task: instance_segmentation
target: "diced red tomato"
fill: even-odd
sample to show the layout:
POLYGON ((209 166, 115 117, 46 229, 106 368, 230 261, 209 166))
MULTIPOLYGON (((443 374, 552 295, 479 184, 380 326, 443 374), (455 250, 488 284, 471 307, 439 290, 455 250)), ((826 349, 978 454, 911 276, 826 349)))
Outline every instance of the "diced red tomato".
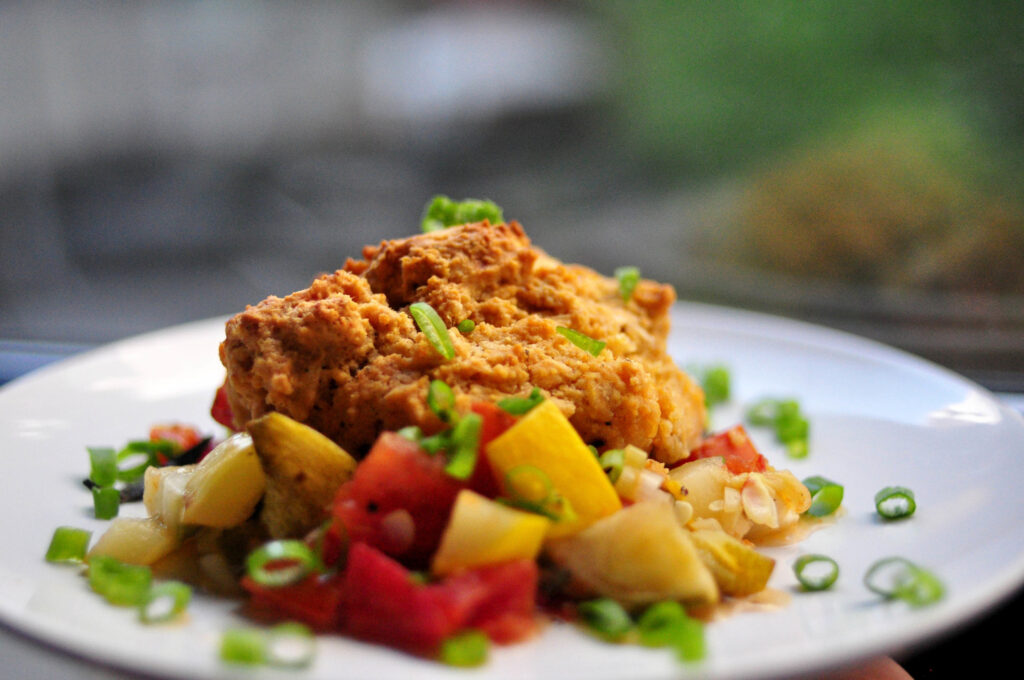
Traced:
POLYGON ((433 654, 444 639, 467 627, 479 628, 498 642, 510 642, 524 637, 535 629, 534 616, 537 568, 533 561, 523 560, 457 573, 437 583, 426 585, 416 582, 403 566, 370 546, 359 543, 352 546, 345 574, 346 610, 346 631, 357 637, 393 646, 413 653, 425 655, 433 654))
POLYGON ((491 467, 486 455, 486 446, 516 422, 518 418, 490 402, 475 402, 470 409, 482 417, 482 423, 478 455, 476 466, 468 484, 471 489, 489 498, 494 498, 500 493, 500 489, 494 478, 491 467))
POLYGON ((425 565, 438 545, 456 496, 465 484, 444 473, 445 459, 443 455, 430 456, 417 444, 393 432, 383 432, 367 456, 358 466, 351 480, 342 485, 334 501, 334 518, 342 524, 352 542, 365 542, 390 555, 400 558, 404 563, 419 566, 425 565))
POLYGON ((150 441, 154 442, 159 441, 169 441, 174 443, 183 451, 190 449, 203 440, 203 436, 194 426, 177 423, 161 424, 152 426, 149 433, 150 441))
POLYGON ((436 590, 415 582, 409 572, 402 565, 366 544, 356 543, 350 547, 345 575, 345 630, 353 636, 399 648, 416 654, 429 655, 436 650, 441 641, 457 630, 459 622, 436 590))
POLYGON ((468 613, 464 626, 482 630, 494 641, 502 644, 514 642, 526 637, 536 630, 536 620, 535 616, 538 576, 537 563, 531 560, 518 560, 457 573, 445 579, 437 587, 447 591, 451 597, 462 598, 469 606, 468 613))
POLYGON ((243 577, 241 584, 251 595, 249 606, 253 615, 271 620, 297 620, 319 631, 337 630, 341 624, 343 593, 343 578, 337 575, 329 578, 311 574, 303 580, 291 585, 280 587, 267 587, 257 583, 247 576, 243 577))
POLYGON ((213 419, 220 424, 234 431, 233 414, 227 395, 226 384, 226 379, 225 383, 220 386, 217 391, 210 412, 213 419))
POLYGON ((757 451, 742 425, 737 425, 730 429, 707 438, 696 448, 692 451, 689 460, 694 460, 713 457, 723 457, 726 465, 730 472, 737 474, 748 472, 761 472, 765 470, 767 465, 767 460, 757 451))

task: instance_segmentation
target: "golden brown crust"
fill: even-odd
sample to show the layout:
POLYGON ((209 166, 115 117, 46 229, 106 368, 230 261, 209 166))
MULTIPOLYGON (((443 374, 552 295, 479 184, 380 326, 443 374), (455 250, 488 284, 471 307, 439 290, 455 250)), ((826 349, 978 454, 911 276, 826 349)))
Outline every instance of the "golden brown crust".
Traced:
POLYGON ((358 456, 367 449, 380 431, 415 424, 430 432, 441 426, 424 404, 429 379, 442 379, 454 389, 460 408, 475 398, 494 400, 511 395, 526 395, 534 385, 556 402, 587 442, 613 447, 635 444, 669 463, 685 457, 698 440, 704 425, 703 393, 665 354, 669 310, 675 298, 672 287, 642 280, 628 304, 619 299, 616 282, 584 267, 562 264, 532 246, 518 223, 492 225, 482 222, 386 242, 364 249, 363 260, 349 260, 342 270, 319 277, 310 288, 283 298, 271 297, 230 319, 219 354, 228 372, 228 394, 237 426, 274 409, 315 427, 358 456), (448 326, 457 356, 446 362, 429 345, 405 309, 416 300, 430 303, 448 326), (598 358, 580 349, 554 330, 563 325, 608 342, 598 358), (452 328, 463 319, 472 319, 477 327, 466 336, 452 328))

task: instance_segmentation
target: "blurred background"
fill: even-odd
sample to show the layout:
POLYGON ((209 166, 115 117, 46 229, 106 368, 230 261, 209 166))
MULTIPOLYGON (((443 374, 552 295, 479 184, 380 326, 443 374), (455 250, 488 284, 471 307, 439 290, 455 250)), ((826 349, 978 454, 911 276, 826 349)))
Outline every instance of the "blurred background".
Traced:
POLYGON ((301 289, 320 271, 333 271, 365 244, 414 232, 424 203, 435 193, 492 198, 552 254, 609 272, 621 264, 640 265, 645 275, 674 283, 681 297, 783 314, 853 331, 920 353, 998 389, 1024 389, 1024 265, 1024 14, 1014 2, 951 0, 832 2, 631 2, 627 0, 560 2, 232 2, 42 3, 0 1, 0 334, 8 374, 31 362, 174 323, 233 312, 266 296, 301 289))
POLYGON ((424 204, 435 194, 494 199, 547 251, 608 273, 627 263, 676 286, 681 298, 777 313, 852 331, 913 351, 1005 392, 1024 392, 1024 13, 1018 2, 933 0, 835 2, 409 1, 271 3, 254 1, 41 3, 0 0, 0 381, 89 346, 176 323, 234 312, 267 296, 305 288, 317 272, 334 270, 365 244, 414 233, 424 204))

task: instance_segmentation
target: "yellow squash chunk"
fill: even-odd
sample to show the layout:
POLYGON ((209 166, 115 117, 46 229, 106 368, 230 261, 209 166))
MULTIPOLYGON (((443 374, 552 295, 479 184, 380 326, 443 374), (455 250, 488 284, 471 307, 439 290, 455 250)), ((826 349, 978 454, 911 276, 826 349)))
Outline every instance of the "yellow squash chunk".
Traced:
POLYGON ((149 565, 169 554, 179 546, 181 542, 177 531, 169 528, 157 518, 136 518, 121 517, 113 519, 106 531, 88 553, 89 558, 99 555, 112 557, 126 563, 141 565, 149 565))
POLYGON ((547 552, 554 562, 569 571, 577 585, 582 587, 588 594, 613 598, 627 606, 637 606, 665 600, 677 600, 693 604, 707 604, 718 602, 719 593, 715 580, 700 558, 687 530, 678 524, 672 502, 640 502, 596 522, 582 531, 564 538, 547 541, 547 552))
POLYGON ((339 486, 350 478, 357 464, 356 460, 334 442, 314 429, 277 412, 272 412, 250 423, 248 428, 266 476, 266 490, 260 518, 273 538, 299 538, 321 524, 339 486))
POLYGON ((184 524, 226 528, 239 525, 251 515, 263 495, 265 487, 265 475, 249 435, 240 432, 219 445, 198 464, 186 483, 182 519, 184 524))
POLYGON ((459 570, 520 559, 536 559, 551 521, 543 516, 517 510, 488 499, 470 490, 463 490, 458 494, 447 526, 433 560, 432 571, 438 575, 448 574, 459 570))
POLYGON ((703 529, 691 532, 691 537, 701 559, 711 572, 722 592, 727 595, 741 597, 759 592, 765 588, 774 568, 775 560, 758 552, 743 542, 721 531, 703 529))
POLYGON ((545 474, 556 491, 568 500, 576 518, 552 523, 547 536, 554 537, 569 535, 620 509, 622 504, 611 483, 594 455, 555 404, 549 400, 545 400, 488 445, 486 452, 498 483, 505 491, 506 475, 509 471, 523 465, 536 467, 545 474))

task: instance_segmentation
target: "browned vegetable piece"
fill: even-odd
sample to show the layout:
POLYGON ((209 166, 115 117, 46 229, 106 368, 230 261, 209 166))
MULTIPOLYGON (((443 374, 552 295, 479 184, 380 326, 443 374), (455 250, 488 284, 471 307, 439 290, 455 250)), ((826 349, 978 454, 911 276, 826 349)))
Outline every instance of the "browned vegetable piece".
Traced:
POLYGON ((273 538, 295 538, 303 536, 322 522, 339 486, 350 478, 357 464, 354 458, 331 440, 312 428, 277 412, 273 412, 249 423, 248 428, 266 476, 266 487, 260 519, 273 538))

